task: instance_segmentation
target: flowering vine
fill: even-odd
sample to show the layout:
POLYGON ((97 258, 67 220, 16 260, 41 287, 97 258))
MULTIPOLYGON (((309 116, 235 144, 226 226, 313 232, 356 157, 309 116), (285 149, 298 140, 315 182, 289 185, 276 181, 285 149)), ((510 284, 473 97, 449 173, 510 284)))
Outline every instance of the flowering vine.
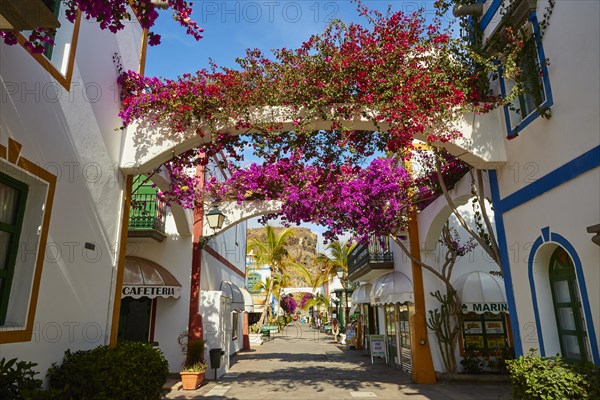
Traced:
POLYGON ((214 136, 226 132, 228 127, 255 133, 251 143, 258 155, 265 155, 270 162, 300 150, 305 160, 322 165, 355 163, 378 152, 398 152, 410 146, 415 134, 430 142, 449 141, 460 134, 451 127, 463 110, 487 111, 489 105, 482 105, 480 93, 473 88, 477 77, 456 58, 459 43, 451 39, 450 32, 441 28, 441 23, 426 25, 421 13, 407 15, 399 11, 388 16, 360 9, 368 18, 368 26, 333 22, 322 34, 313 36, 296 50, 284 49, 275 51, 271 59, 258 50, 248 50, 245 57, 238 59, 239 69, 219 68, 215 66, 171 80, 144 77, 130 70, 123 77, 123 107, 121 115, 125 126, 139 118, 149 123, 166 123, 177 132, 195 130, 200 135, 214 136), (293 132, 282 132, 281 124, 256 118, 256 110, 269 106, 281 106, 281 118, 294 123, 293 132), (354 118, 365 118, 373 123, 372 132, 355 131, 345 122, 354 118), (330 121, 329 129, 317 132, 312 123, 316 120, 330 121))
MULTIPOLYGON (((95 20, 103 30, 107 29, 114 34, 125 27, 125 23, 133 18, 137 17, 142 28, 150 29, 154 24, 158 16, 156 1, 148 0, 55 0, 63 3, 65 7, 65 13, 67 20, 73 23, 79 13, 87 20, 95 20), (134 15, 130 15, 132 10, 134 15)), ((186 32, 197 40, 202 38, 203 29, 196 22, 191 19, 192 7, 193 3, 183 0, 166 0, 164 6, 172 9, 174 18, 182 27, 186 28, 186 32)), ((33 30, 24 45, 32 52, 41 54, 44 50, 46 45, 53 44, 55 29, 38 28, 33 30)), ((11 31, 1 31, 0 36, 6 44, 13 45, 17 43, 17 32, 11 31)), ((149 45, 156 45, 160 43, 160 35, 150 31, 148 35, 149 45)))

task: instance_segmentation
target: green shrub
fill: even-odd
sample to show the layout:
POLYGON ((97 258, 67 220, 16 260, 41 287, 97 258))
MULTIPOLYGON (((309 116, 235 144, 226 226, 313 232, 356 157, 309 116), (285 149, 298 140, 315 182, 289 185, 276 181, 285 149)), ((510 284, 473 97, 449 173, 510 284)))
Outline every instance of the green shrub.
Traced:
POLYGON ((100 346, 90 350, 71 352, 67 349, 62 365, 53 364, 48 373, 51 388, 60 390, 62 394, 62 399, 69 400, 81 399, 92 400, 145 400, 160 399, 162 387, 166 381, 168 374, 168 364, 159 349, 153 348, 150 344, 131 342, 121 342, 116 348, 111 349, 107 346, 100 346))
POLYGON ((571 400, 588 399, 598 399, 600 394, 599 386, 600 382, 600 367, 591 364, 579 365, 569 364, 560 357, 543 357, 535 356, 533 348, 527 357, 520 356, 517 360, 506 360, 513 391, 514 400, 552 400, 567 399, 571 400))
POLYGON ((34 378, 37 372, 32 369, 38 364, 30 362, 16 360, 17 358, 6 361, 5 357, 0 360, 0 398, 5 399, 13 399, 17 400, 33 398, 34 392, 42 388, 42 380, 34 378))
POLYGON ((475 348, 469 345, 465 350, 465 355, 460 362, 461 366, 463 367, 463 371, 468 374, 478 374, 484 371, 483 370, 484 362, 478 356, 475 348))

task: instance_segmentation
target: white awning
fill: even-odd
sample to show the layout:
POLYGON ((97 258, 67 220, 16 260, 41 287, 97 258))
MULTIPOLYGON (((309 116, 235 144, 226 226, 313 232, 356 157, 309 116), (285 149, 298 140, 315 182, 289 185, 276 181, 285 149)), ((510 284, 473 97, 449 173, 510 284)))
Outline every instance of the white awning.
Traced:
POLYGON ((486 272, 478 271, 464 274, 454 282, 453 286, 457 291, 462 303, 463 312, 475 312, 481 314, 485 312, 497 313, 504 312, 508 312, 504 283, 503 279, 493 276, 486 272))
POLYGON ((375 305, 414 302, 413 287, 412 281, 404 274, 398 271, 394 271, 381 276, 373 283, 370 297, 371 303, 375 305))
POLYGON ((220 286, 220 290, 223 291, 224 295, 231 298, 231 309, 242 312, 245 311, 252 312, 254 309, 252 299, 250 294, 244 289, 239 287, 231 282, 227 281, 222 281, 220 286))
POLYGON ((371 295, 372 285, 367 283, 358 287, 358 288, 354 290, 351 297, 351 301, 353 305, 363 304, 367 304, 371 301, 370 297, 371 295))
POLYGON ((150 260, 144 258, 131 256, 126 256, 121 293, 121 298, 130 297, 138 299, 142 297, 154 298, 159 297, 167 298, 170 297, 179 298, 181 294, 181 285, 173 275, 166 269, 160 265, 150 260))
POLYGON ((254 310, 254 306, 251 294, 244 288, 240 288, 241 291, 244 299, 244 311, 249 312, 253 312, 254 310))

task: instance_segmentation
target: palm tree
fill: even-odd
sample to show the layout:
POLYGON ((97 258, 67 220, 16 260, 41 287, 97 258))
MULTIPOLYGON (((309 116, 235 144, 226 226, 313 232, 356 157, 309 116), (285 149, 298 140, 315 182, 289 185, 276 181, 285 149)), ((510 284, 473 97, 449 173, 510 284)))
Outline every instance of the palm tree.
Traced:
MULTIPOLYGON (((321 281, 327 281, 331 278, 338 276, 338 271, 343 272, 340 281, 342 285, 344 293, 347 297, 348 281, 348 255, 354 250, 357 245, 355 242, 349 243, 345 241, 333 241, 324 248, 330 253, 318 253, 315 263, 320 266, 321 274, 320 272, 321 281)), ((347 307, 343 306, 344 323, 348 321, 348 312, 347 307)))
POLYGON ((320 309, 325 309, 327 314, 331 303, 331 298, 320 293, 319 292, 316 296, 308 300, 305 304, 304 309, 307 310, 311 307, 318 313, 320 309))
MULTIPOLYGON (((270 279, 266 282, 267 301, 271 296, 275 287, 275 281, 287 273, 290 269, 301 270, 303 267, 296 263, 291 259, 286 246, 287 240, 294 235, 293 229, 288 228, 284 229, 278 235, 273 227, 266 225, 266 235, 265 239, 254 238, 248 241, 247 246, 247 253, 253 255, 256 261, 256 265, 265 265, 269 267, 272 279, 270 279)), ((263 325, 268 312, 268 305, 266 304, 262 314, 257 324, 260 329, 263 325)))

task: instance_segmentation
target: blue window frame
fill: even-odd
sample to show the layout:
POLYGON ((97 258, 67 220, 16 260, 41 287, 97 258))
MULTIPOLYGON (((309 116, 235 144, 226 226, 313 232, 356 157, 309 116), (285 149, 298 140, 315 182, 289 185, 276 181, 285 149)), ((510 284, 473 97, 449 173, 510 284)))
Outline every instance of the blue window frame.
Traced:
MULTIPOLYGON (((526 46, 533 50, 529 54, 525 53, 520 68, 525 77, 526 92, 518 96, 513 102, 512 106, 504 106, 504 113, 507 130, 507 137, 510 139, 516 137, 524 128, 541 115, 542 112, 552 107, 553 103, 553 99, 546 61, 537 16, 534 11, 529 17, 526 28, 531 30, 531 40, 536 46, 526 46)), ((500 87, 502 96, 505 97, 510 91, 514 83, 510 80, 504 77, 501 69, 500 74, 500 87)))

